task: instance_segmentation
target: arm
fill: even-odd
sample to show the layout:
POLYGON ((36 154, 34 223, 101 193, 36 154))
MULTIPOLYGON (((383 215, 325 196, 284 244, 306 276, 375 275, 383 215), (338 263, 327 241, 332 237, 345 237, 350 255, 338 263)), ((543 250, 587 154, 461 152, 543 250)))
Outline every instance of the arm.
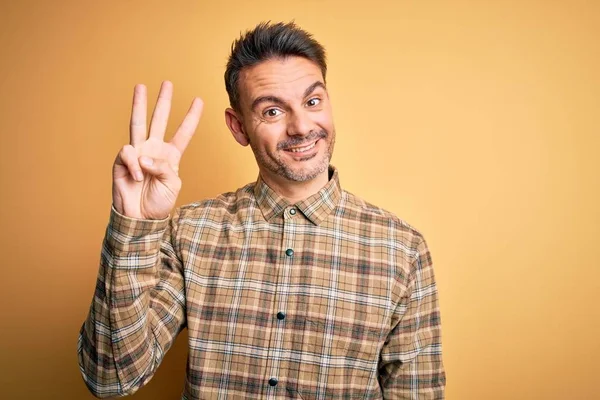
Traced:
POLYGON ((185 325, 185 304, 182 266, 175 250, 175 242, 177 214, 171 219, 147 220, 129 218, 119 214, 113 208, 102 248, 100 268, 94 297, 88 316, 81 329, 78 344, 79 365, 84 380, 90 391, 97 397, 119 396, 133 393, 151 379, 166 352, 172 345, 177 335, 185 325))
POLYGON ((392 329, 381 352, 380 371, 380 383, 385 399, 444 399, 445 373, 442 361, 441 344, 441 325, 437 291, 430 253, 423 238, 419 236, 417 246, 417 253, 410 267, 400 299, 392 317, 392 329))
POLYGON ((124 146, 118 154, 113 165, 113 208, 103 244, 100 267, 95 293, 88 317, 80 331, 78 350, 80 369, 88 388, 98 397, 131 394, 150 380, 165 354, 185 324, 184 282, 182 264, 177 255, 176 239, 177 213, 169 220, 169 216, 182 185, 178 173, 181 157, 195 132, 202 112, 202 100, 194 98, 186 116, 169 142, 164 141, 173 91, 172 82, 164 81, 161 87, 148 132, 146 125, 147 92, 145 85, 135 85, 130 123, 130 143, 124 146))

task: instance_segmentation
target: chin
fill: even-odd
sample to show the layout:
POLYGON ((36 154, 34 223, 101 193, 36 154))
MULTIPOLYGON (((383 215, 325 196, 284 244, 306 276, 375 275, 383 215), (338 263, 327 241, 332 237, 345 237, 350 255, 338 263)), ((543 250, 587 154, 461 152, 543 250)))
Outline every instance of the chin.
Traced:
POLYGON ((304 182, 312 180, 316 178, 324 172, 328 171, 329 163, 329 159, 326 159, 319 162, 309 166, 294 168, 288 165, 284 167, 280 170, 280 175, 287 179, 291 181, 298 182, 304 182))

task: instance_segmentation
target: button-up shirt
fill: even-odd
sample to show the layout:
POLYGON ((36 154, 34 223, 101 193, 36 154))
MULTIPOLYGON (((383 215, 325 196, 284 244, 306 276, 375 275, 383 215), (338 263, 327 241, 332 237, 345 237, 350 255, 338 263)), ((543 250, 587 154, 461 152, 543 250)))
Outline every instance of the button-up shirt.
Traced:
POLYGON ((102 249, 99 273, 93 302, 80 333, 78 350, 81 373, 89 389, 99 398, 132 393, 149 381, 179 332, 187 327, 189 339, 188 369, 182 399, 443 399, 445 378, 441 354, 440 312, 430 253, 422 234, 395 216, 341 189, 337 170, 331 166, 329 182, 317 193, 292 205, 261 180, 229 193, 178 208, 165 220, 142 220, 125 217, 112 209, 102 249))

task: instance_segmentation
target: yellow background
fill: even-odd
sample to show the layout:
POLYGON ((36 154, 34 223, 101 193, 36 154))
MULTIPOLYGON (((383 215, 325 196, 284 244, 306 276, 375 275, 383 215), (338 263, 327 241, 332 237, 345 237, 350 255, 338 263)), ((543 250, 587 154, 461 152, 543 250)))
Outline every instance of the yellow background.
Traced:
MULTIPOLYGON (((111 201, 111 162, 127 139, 131 96, 135 83, 147 83, 152 105, 162 79, 173 80, 175 93, 170 129, 180 122, 193 96, 200 95, 207 106, 200 127, 183 159, 181 174, 184 184, 178 205, 233 189, 255 179, 258 172, 249 149, 236 145, 224 123, 223 109, 228 105, 222 77, 231 40, 261 20, 295 20, 325 45, 329 55, 329 85, 337 127, 337 148, 332 162, 340 169, 341 183, 348 190, 399 215, 424 233, 432 250, 440 290, 448 399, 599 399, 600 277, 599 149, 600 83, 600 1, 344 1, 322 0, 270 1, 1 1, 0 10, 1 279, 0 397, 4 399, 90 399, 77 368, 76 337, 93 295, 100 249, 111 201)), ((187 340, 183 333, 151 383, 133 397, 137 399, 176 399, 183 386, 187 340)))

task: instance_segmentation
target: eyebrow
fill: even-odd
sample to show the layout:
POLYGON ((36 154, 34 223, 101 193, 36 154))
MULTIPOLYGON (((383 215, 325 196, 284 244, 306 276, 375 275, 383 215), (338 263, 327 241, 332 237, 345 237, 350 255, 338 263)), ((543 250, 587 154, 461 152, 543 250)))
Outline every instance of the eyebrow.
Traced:
POLYGON ((319 87, 324 88, 322 89, 326 90, 325 84, 324 83, 320 81, 316 81, 316 82, 309 86, 305 91, 303 97, 305 98, 307 97, 314 91, 319 87))
MULTIPOLYGON (((278 97, 270 95, 266 96, 262 96, 257 98, 252 102, 251 109, 253 112, 257 108, 259 104, 266 102, 273 103, 284 107, 287 103, 278 97)), ((320 81, 316 81, 308 87, 305 91, 303 95, 304 98, 308 96, 318 88, 320 87, 326 90, 326 87, 324 83, 320 81)))
POLYGON ((267 95, 269 96, 261 96, 254 100, 251 106, 251 110, 253 111, 257 108, 260 103, 268 102, 283 106, 285 105, 285 102, 281 99, 275 96, 267 95))

